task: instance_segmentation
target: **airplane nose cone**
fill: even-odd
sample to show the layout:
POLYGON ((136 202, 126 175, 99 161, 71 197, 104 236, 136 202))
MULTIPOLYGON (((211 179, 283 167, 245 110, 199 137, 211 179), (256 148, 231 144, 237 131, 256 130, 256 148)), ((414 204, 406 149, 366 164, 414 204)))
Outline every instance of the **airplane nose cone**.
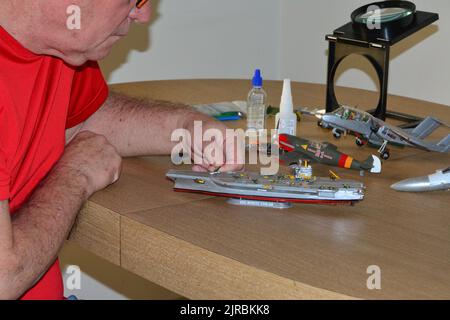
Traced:
POLYGON ((404 180, 399 182, 392 185, 391 188, 397 191, 408 192, 418 192, 427 191, 430 187, 430 182, 428 177, 419 177, 417 178, 413 178, 404 180))

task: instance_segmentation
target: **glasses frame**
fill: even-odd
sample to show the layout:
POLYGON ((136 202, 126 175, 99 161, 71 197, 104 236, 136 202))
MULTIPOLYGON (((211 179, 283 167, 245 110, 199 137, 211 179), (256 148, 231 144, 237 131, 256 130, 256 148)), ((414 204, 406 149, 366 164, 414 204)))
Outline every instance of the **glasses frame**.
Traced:
POLYGON ((141 9, 148 1, 149 0, 137 0, 136 3, 136 7, 137 9, 141 9))

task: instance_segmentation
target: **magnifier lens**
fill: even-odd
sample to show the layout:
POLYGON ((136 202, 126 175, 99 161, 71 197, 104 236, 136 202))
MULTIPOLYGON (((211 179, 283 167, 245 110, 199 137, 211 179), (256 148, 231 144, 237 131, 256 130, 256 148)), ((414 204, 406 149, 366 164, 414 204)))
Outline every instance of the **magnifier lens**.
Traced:
POLYGON ((355 19, 356 22, 365 24, 373 21, 383 23, 391 22, 399 20, 404 18, 414 13, 412 10, 405 8, 392 7, 390 8, 386 8, 370 11, 357 16, 355 19))

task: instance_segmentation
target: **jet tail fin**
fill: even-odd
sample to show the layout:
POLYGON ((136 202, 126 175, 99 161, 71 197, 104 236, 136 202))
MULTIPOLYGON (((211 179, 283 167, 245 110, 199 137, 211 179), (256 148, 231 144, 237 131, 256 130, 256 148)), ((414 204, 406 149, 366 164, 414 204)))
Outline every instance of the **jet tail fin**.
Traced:
POLYGON ((427 117, 415 128, 410 132, 411 135, 416 137, 420 139, 423 139, 427 137, 432 133, 439 127, 442 125, 447 126, 446 124, 439 120, 432 117, 427 117))
POLYGON ((368 170, 372 173, 381 173, 381 161, 377 156, 373 155, 370 155, 362 164, 362 168, 366 170, 368 170))

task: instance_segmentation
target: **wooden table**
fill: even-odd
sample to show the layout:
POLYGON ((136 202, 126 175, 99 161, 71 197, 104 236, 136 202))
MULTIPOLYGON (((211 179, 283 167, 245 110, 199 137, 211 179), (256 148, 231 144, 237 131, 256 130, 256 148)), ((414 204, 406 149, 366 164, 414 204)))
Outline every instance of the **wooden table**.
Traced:
MULTIPOLYGON (((336 170, 342 177, 362 180, 367 186, 366 200, 354 206, 295 205, 292 209, 282 210, 240 207, 227 204, 223 198, 172 192, 173 183, 165 178, 165 172, 174 167, 168 157, 153 157, 125 159, 120 181, 93 196, 82 211, 71 235, 71 240, 100 256, 151 281, 188 298, 197 299, 264 299, 431 298, 450 298, 450 204, 448 192, 413 194, 395 192, 388 187, 393 183, 412 176, 425 175, 450 165, 450 155, 430 153, 410 148, 402 150, 392 147, 391 159, 383 163, 383 174, 360 177, 358 172, 336 170), (374 264, 381 268, 381 290, 368 290, 366 283, 369 276, 366 268, 374 264)), ((176 101, 192 104, 239 100, 245 99, 249 86, 248 81, 234 80, 189 80, 183 81, 162 81, 115 85, 112 89, 135 96, 176 101)), ((392 110, 408 112, 421 116, 434 115, 450 123, 450 109, 446 106, 391 96, 388 103, 392 110)), ((295 105, 324 106, 325 88, 321 85, 294 83, 293 88, 295 105)), ((344 88, 337 91, 341 101, 364 109, 377 103, 376 93, 344 88)), ((299 135, 321 141, 334 140, 330 132, 318 127, 314 118, 304 117, 299 127, 299 135)), ((363 160, 376 149, 355 147, 354 138, 347 136, 336 143, 342 151, 349 153, 363 160)), ((281 94, 281 82, 265 82, 270 104, 277 105, 281 94)), ((328 168, 315 166, 317 175, 327 175, 328 168)))

